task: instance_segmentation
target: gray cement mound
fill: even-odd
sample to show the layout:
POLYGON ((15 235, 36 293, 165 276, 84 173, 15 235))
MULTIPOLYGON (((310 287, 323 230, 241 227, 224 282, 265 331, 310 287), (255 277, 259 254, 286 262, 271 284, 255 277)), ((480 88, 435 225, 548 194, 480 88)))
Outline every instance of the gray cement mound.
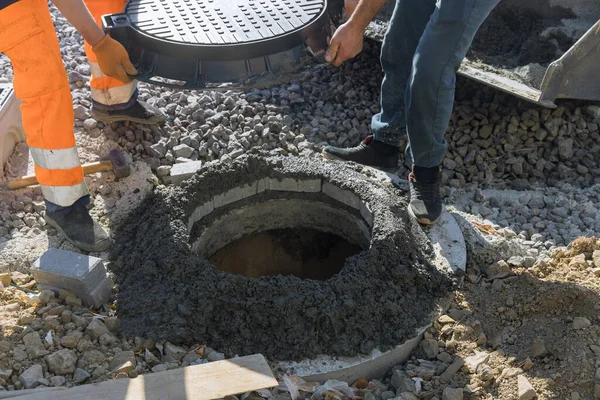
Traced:
MULTIPOLYGON (((261 353, 273 360, 297 360, 322 354, 351 356, 369 352, 375 347, 386 350, 415 335, 415 329, 428 323, 428 316, 436 309, 437 301, 453 288, 454 278, 430 265, 432 250, 425 234, 407 215, 405 197, 390 185, 369 180, 365 175, 369 171, 359 166, 306 158, 284 157, 265 157, 254 154, 231 163, 210 165, 180 188, 160 187, 115 230, 111 267, 119 281, 118 306, 122 335, 169 340, 187 344, 206 343, 231 355, 261 353), (213 265, 193 252, 190 243, 198 232, 207 229, 202 224, 211 224, 211 214, 199 220, 189 234, 188 221, 197 208, 216 196, 251 182, 265 178, 280 179, 292 177, 303 180, 318 179, 352 192, 370 208, 373 221, 368 249, 347 259, 341 272, 324 282, 290 276, 251 278, 218 271, 213 265)), ((227 206, 236 207, 245 202, 269 201, 274 192, 265 191, 227 206)), ((318 192, 313 199, 325 201, 318 192)), ((290 194, 279 192, 280 199, 290 194)), ((306 192, 295 196, 309 196, 306 192)))

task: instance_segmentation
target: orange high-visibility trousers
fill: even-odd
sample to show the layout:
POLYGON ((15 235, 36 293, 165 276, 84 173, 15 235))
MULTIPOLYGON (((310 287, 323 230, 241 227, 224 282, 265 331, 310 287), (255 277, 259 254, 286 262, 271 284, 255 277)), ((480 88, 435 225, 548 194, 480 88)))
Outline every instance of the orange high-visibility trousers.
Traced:
POLYGON ((30 152, 34 160, 36 176, 46 200, 61 206, 69 206, 82 197, 89 194, 84 178, 77 151, 74 134, 74 119, 72 99, 67 75, 62 62, 58 41, 51 18, 47 0, 22 0, 0 10, 0 51, 10 58, 14 72, 14 88, 16 97, 22 100, 22 121, 30 152))
MULTIPOLYGON (((85 50, 89 61, 91 76, 90 85, 93 100, 104 105, 114 105, 126 103, 131 99, 137 87, 136 80, 129 83, 124 83, 118 80, 107 76, 103 74, 97 62, 97 59, 89 44, 85 41, 85 50)), ((101 19, 102 15, 120 13, 124 11, 127 0, 85 0, 86 5, 98 25, 102 27, 101 19)))

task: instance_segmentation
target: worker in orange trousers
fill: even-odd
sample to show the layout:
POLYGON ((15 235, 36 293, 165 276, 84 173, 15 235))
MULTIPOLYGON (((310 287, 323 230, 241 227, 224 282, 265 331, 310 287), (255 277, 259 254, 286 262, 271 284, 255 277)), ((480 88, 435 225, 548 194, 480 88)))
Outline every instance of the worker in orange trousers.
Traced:
MULTIPOLYGON (((50 14, 47 0, 0 0, 0 51, 10 58, 14 72, 14 88, 16 97, 22 100, 22 120, 29 148, 35 164, 35 172, 46 202, 45 220, 75 245, 85 251, 105 251, 110 245, 110 237, 104 228, 91 218, 86 206, 89 202, 89 191, 84 181, 83 170, 79 160, 74 134, 74 115, 70 87, 61 57, 59 45, 50 14)), ((93 55, 98 70, 108 82, 129 85, 137 73, 122 45, 111 38, 97 25, 82 0, 52 0, 69 22, 79 31, 90 46, 88 54, 93 55)))

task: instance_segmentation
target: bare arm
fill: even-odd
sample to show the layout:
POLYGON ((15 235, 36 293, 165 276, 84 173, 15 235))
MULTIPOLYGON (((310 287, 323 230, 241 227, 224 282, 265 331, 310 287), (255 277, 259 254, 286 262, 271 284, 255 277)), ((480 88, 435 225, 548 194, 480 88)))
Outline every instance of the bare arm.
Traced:
POLYGON ((331 39, 328 49, 325 56, 325 60, 335 66, 339 66, 345 61, 354 57, 362 51, 364 33, 365 29, 385 4, 388 0, 346 0, 345 5, 347 12, 350 16, 347 22, 341 25, 336 31, 331 39))
POLYGON ((356 26, 361 29, 365 29, 387 2, 389 0, 358 0, 358 4, 355 6, 354 10, 349 10, 350 16, 349 20, 347 22, 356 26))
POLYGON ((75 29, 80 32, 83 37, 90 45, 95 46, 105 35, 102 29, 98 26, 82 0, 51 0, 63 15, 75 29))

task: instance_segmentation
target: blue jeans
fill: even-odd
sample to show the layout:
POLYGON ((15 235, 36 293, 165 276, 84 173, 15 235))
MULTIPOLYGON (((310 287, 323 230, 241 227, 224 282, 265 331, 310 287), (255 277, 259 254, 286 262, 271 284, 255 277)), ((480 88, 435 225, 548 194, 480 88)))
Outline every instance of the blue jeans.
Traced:
POLYGON ((469 48, 476 33, 480 26, 500 0, 396 0, 394 11, 381 49, 381 64, 385 74, 381 92, 381 112, 372 118, 372 129, 375 139, 398 147, 404 134, 408 134, 407 164, 422 167, 434 167, 440 165, 446 153, 447 145, 444 135, 451 116, 455 93, 456 73, 469 48))

